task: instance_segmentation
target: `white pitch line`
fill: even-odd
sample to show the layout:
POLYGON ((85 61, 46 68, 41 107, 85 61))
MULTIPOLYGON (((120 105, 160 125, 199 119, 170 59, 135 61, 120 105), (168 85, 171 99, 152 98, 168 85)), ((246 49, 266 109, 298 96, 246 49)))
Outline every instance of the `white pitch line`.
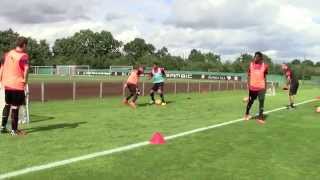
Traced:
MULTIPOLYGON (((112 154, 131 150, 139 148, 145 146, 149 145, 149 141, 144 141, 146 142, 142 142, 129 145, 117 148, 99 152, 94 153, 68 159, 37 166, 34 166, 27 168, 3 174, 0 175, 0 180, 8 178, 10 178, 22 175, 43 170, 57 167, 66 165, 77 162, 91 159, 103 156, 111 155, 112 154)), ((205 131, 216 128, 233 124, 240 122, 244 120, 243 118, 235 120, 226 122, 210 126, 196 129, 189 131, 188 131, 174 135, 165 137, 166 140, 176 139, 177 138, 205 131)), ((268 111, 266 111, 265 114, 268 114, 286 109, 286 107, 283 107, 275 109, 268 111)), ((317 101, 318 100, 314 99, 295 104, 298 106, 305 104, 306 104, 317 101)))

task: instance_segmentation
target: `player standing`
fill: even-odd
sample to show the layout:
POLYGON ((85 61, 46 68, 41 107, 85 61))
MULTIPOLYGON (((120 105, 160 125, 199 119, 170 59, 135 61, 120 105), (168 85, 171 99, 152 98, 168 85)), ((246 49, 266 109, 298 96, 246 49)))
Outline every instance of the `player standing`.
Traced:
POLYGON ((295 108, 294 103, 294 99, 297 94, 299 87, 299 82, 297 78, 293 72, 288 66, 287 64, 283 64, 282 67, 283 72, 286 78, 287 82, 286 81, 287 88, 289 91, 289 102, 288 109, 293 108, 295 108))
POLYGON ((151 100, 150 104, 155 104, 155 92, 158 92, 161 98, 161 104, 162 106, 166 105, 166 102, 164 98, 164 88, 165 76, 166 76, 164 68, 158 67, 157 63, 154 63, 154 64, 151 71, 150 76, 152 80, 153 86, 150 91, 150 94, 151 100))
POLYGON ((263 124, 265 123, 263 112, 264 112, 264 104, 267 84, 266 77, 268 73, 268 65, 264 63, 263 54, 260 52, 256 52, 255 55, 254 59, 250 64, 250 66, 248 70, 248 78, 249 98, 248 103, 246 109, 245 120, 249 120, 251 119, 250 114, 250 110, 254 102, 258 97, 259 100, 259 110, 258 123, 263 124))
POLYGON ((140 93, 139 89, 138 88, 139 79, 142 74, 144 74, 144 69, 141 67, 137 68, 139 69, 134 69, 131 73, 126 83, 124 88, 128 88, 128 89, 130 93, 123 101, 123 103, 129 105, 133 108, 136 108, 136 102, 140 93), (133 97, 132 101, 129 102, 129 100, 133 97))
POLYGON ((11 135, 15 136, 18 135, 24 135, 25 133, 18 129, 19 111, 19 107, 25 103, 25 89, 27 82, 28 78, 28 74, 29 64, 28 66, 29 57, 27 53, 25 52, 27 47, 28 42, 27 38, 23 37, 18 37, 16 44, 16 48, 8 52, 5 56, 3 66, 1 66, 1 71, 0 79, 2 84, 5 89, 5 98, 6 104, 3 110, 2 125, 0 131, 2 133, 7 133, 8 131, 6 127, 8 121, 8 117, 11 110, 12 126, 11 135))

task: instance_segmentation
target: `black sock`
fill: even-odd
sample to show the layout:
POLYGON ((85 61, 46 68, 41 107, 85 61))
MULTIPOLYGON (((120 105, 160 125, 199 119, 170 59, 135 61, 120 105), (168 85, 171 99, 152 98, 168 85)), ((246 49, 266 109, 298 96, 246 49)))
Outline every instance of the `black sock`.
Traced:
POLYGON ((18 130, 18 126, 19 114, 19 109, 12 109, 12 115, 11 113, 12 123, 12 129, 13 131, 17 131, 18 130))
POLYGON ((132 103, 133 101, 135 103, 136 102, 138 98, 138 94, 135 94, 133 97, 132 103))
POLYGON ((125 99, 128 101, 132 98, 133 94, 131 94, 125 99))
POLYGON ((154 102, 155 101, 154 92, 150 93, 151 100, 154 102))
POLYGON ((246 111, 246 115, 249 115, 250 114, 250 110, 254 102, 250 97, 248 104, 247 105, 246 111))
POLYGON ((264 98, 260 99, 259 100, 259 119, 263 120, 264 118, 264 114, 263 116, 264 110, 264 98))
POLYGON ((162 92, 160 95, 160 96, 163 103, 165 102, 164 96, 162 92))
POLYGON ((9 113, 10 115, 10 110, 11 106, 9 105, 5 105, 4 109, 3 110, 2 117, 3 115, 2 120, 2 127, 6 127, 8 121, 9 113))

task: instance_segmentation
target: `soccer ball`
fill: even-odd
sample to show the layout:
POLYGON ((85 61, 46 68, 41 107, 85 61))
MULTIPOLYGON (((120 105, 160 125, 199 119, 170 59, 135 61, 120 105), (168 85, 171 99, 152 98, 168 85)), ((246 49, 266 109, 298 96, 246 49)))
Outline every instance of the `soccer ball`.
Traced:
POLYGON ((249 99, 249 97, 244 97, 243 100, 244 103, 248 103, 249 99))
POLYGON ((320 107, 317 107, 316 112, 319 113, 320 113, 320 107))
POLYGON ((158 98, 155 102, 156 105, 161 105, 162 101, 159 99, 158 98))

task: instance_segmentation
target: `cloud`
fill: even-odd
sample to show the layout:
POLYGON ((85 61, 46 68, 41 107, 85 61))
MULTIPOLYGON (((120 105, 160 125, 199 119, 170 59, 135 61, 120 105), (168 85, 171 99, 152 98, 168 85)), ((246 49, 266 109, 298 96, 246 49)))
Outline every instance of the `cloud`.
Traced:
POLYGON ((158 48, 165 46, 174 54, 186 56, 189 51, 194 48, 204 51, 213 51, 220 54, 227 59, 238 56, 243 52, 264 51, 277 60, 287 60, 295 58, 310 57, 319 60, 320 56, 318 53, 320 41, 320 15, 317 11, 320 7, 320 2, 305 0, 257 0, 253 1, 247 0, 199 0, 195 1, 185 0, 123 0, 119 1, 107 0, 102 1, 94 0, 76 0, 72 1, 54 0, 43 1, 39 0, 20 0, 14 2, 10 0, 2 0, 0 8, 0 30, 11 28, 23 35, 30 36, 40 39, 47 39, 52 45, 56 39, 69 36, 82 29, 91 29, 95 31, 106 30, 112 32, 116 38, 126 43, 137 37, 144 38, 148 43, 152 43, 158 48))

